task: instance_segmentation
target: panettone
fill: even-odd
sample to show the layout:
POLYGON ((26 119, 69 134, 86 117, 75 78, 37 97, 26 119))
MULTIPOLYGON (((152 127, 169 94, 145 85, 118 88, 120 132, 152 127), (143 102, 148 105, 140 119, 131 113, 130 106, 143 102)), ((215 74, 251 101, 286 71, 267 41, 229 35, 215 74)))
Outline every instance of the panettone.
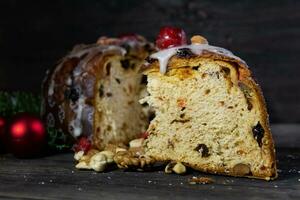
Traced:
POLYGON ((136 35, 130 35, 119 38, 111 38, 101 37, 95 44, 87 45, 78 45, 52 69, 48 71, 47 75, 43 83, 43 95, 42 116, 47 123, 47 127, 56 129, 73 136, 74 139, 84 136, 88 138, 92 141, 94 148, 101 150, 109 143, 115 144, 120 143, 127 143, 146 130, 148 123, 148 111, 138 101, 145 90, 145 83, 142 74, 139 73, 140 65, 153 49, 153 45, 147 42, 143 37, 136 35))
POLYGON ((237 176, 245 176, 269 180, 277 176, 276 168, 275 151, 269 125, 265 102, 260 88, 254 80, 246 63, 226 49, 209 45, 205 39, 198 36, 193 38, 194 44, 177 46, 159 51, 151 55, 143 67, 143 71, 147 78, 147 88, 149 95, 139 102, 148 104, 155 110, 155 117, 151 122, 147 131, 149 136, 145 143, 145 154, 159 161, 171 161, 180 162, 197 170, 205 172, 237 176))

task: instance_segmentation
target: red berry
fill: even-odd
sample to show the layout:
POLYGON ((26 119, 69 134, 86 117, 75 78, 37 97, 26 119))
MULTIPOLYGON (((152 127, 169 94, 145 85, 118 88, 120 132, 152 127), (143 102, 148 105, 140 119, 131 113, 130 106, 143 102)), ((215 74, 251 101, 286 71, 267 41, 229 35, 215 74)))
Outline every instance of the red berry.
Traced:
POLYGON ((92 145, 90 140, 86 137, 80 137, 78 141, 76 143, 73 148, 75 152, 82 151, 84 151, 86 153, 91 149, 92 145))
POLYGON ((156 40, 156 46, 160 49, 164 49, 177 46, 183 45, 187 44, 186 34, 185 33, 182 29, 174 27, 168 27, 170 26, 161 28, 158 36, 156 40))

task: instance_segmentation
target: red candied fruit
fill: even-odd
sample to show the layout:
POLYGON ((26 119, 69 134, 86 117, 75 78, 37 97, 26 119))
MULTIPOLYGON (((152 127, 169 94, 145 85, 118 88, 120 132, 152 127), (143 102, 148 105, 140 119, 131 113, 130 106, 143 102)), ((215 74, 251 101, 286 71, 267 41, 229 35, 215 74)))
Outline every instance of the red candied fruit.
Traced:
POLYGON ((86 137, 80 137, 76 143, 75 145, 74 143, 73 149, 75 152, 84 151, 86 153, 91 149, 92 145, 90 140, 86 137))
POLYGON ((186 34, 185 33, 183 29, 175 27, 167 26, 162 28, 161 27, 159 34, 156 39, 156 46, 160 49, 164 49, 172 47, 179 46, 187 44, 186 34))

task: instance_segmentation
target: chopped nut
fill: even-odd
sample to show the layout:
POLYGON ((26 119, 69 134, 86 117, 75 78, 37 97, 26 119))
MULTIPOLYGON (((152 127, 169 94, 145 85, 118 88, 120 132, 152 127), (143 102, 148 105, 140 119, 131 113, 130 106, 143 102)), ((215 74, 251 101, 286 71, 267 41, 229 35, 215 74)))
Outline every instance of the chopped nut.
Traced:
POLYGON ((145 138, 137 138, 139 139, 135 139, 131 141, 130 140, 129 146, 130 148, 141 147, 143 145, 144 139, 145 138))
POLYGON ((186 167, 180 162, 170 162, 165 168, 165 173, 170 173, 175 172, 177 174, 184 174, 186 171, 186 167))
POLYGON ((89 162, 92 156, 99 152, 99 151, 95 149, 92 149, 88 151, 87 154, 82 156, 79 161, 82 161, 89 162))
POLYGON ((101 153, 98 153, 92 156, 89 163, 89 166, 96 171, 104 171, 107 164, 107 159, 105 155, 100 152, 101 153))
POLYGON ((188 180, 189 184, 209 184, 214 182, 214 180, 210 178, 206 177, 194 177, 196 176, 193 177, 188 180))
POLYGON ((123 148, 117 147, 115 152, 117 153, 123 151, 127 151, 127 149, 123 148))
POLYGON ((102 154, 106 156, 107 163, 113 163, 114 162, 113 158, 115 154, 113 152, 109 151, 101 151, 100 154, 102 154))
POLYGON ((119 147, 117 145, 111 144, 107 144, 104 149, 105 150, 113 152, 116 152, 116 149, 119 147))
POLYGON ((177 174, 182 174, 186 173, 186 167, 180 162, 176 163, 176 164, 173 168, 172 170, 177 174))
POLYGON ((233 167, 232 172, 234 175, 238 176, 242 176, 247 175, 251 173, 250 167, 249 166, 245 164, 240 163, 238 164, 237 164, 233 167))
POLYGON ((118 167, 121 168, 142 169, 147 166, 154 164, 155 160, 151 157, 144 155, 142 155, 138 153, 131 150, 127 150, 125 151, 121 151, 117 152, 115 156, 114 155, 114 160, 118 167))
POLYGON ((77 162, 78 161, 83 157, 84 153, 84 151, 79 151, 74 154, 74 158, 77 162))
POLYGON ((204 144, 198 144, 196 148, 194 150, 199 152, 201 155, 201 157, 206 157, 210 156, 208 147, 204 144))
POLYGON ((86 162, 82 161, 78 163, 75 167, 78 169, 91 169, 91 168, 86 162))
POLYGON ((191 38, 191 43, 194 44, 208 44, 208 41, 206 40, 207 39, 199 35, 196 35, 191 38))
POLYGON ((176 162, 171 162, 167 165, 166 165, 165 169, 165 173, 172 173, 173 169, 176 164, 176 162))

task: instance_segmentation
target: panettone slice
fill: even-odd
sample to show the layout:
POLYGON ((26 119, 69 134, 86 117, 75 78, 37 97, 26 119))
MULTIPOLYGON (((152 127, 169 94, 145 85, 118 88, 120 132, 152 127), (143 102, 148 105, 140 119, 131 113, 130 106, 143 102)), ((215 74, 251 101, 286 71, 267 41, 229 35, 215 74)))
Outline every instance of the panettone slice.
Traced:
POLYGON ((43 117, 47 123, 47 128, 54 128, 72 136, 72 138, 76 139, 84 137, 91 141, 93 148, 101 150, 108 144, 116 144, 121 143, 126 144, 131 140, 137 138, 141 133, 145 131, 148 125, 148 114, 147 109, 138 103, 146 87, 141 73, 139 73, 140 67, 145 58, 153 51, 153 45, 141 36, 137 35, 130 35, 119 38, 113 38, 101 37, 95 44, 85 45, 78 45, 66 56, 60 61, 58 65, 48 72, 43 84, 43 109, 42 113, 43 117))
POLYGON ((155 118, 151 121, 148 131, 149 136, 145 143, 145 153, 160 161, 174 161, 181 162, 197 170, 211 173, 259 178, 269 180, 277 177, 274 145, 269 126, 265 102, 260 88, 253 79, 249 69, 244 61, 237 57, 227 50, 205 44, 191 44, 162 50, 150 56, 143 69, 147 77, 147 89, 150 94, 139 102, 148 103, 155 112, 155 118))

